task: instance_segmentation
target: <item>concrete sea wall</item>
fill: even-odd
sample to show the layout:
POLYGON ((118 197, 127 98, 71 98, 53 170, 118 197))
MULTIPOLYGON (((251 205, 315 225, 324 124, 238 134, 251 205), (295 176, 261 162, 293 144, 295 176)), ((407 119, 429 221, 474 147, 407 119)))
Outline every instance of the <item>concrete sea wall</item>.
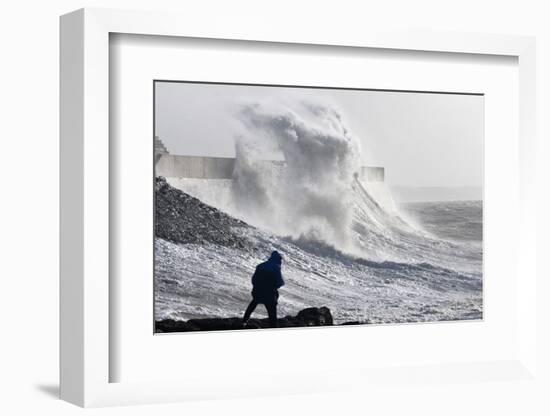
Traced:
POLYGON ((384 182, 385 178, 385 171, 383 167, 379 167, 363 166, 360 171, 360 180, 364 182, 384 182))
POLYGON ((163 154, 156 164, 156 176, 188 178, 217 179, 232 179, 235 163, 235 158, 206 157, 186 156, 163 154))
MULTIPOLYGON (((218 179, 232 179, 235 162, 234 158, 192 156, 173 155, 165 153, 158 156, 155 168, 157 176, 176 178, 218 179)), ((359 175, 359 180, 366 182, 384 182, 384 167, 378 167, 362 166, 359 175)), ((266 163, 272 163, 280 165, 285 162, 273 161, 266 161, 266 163)))

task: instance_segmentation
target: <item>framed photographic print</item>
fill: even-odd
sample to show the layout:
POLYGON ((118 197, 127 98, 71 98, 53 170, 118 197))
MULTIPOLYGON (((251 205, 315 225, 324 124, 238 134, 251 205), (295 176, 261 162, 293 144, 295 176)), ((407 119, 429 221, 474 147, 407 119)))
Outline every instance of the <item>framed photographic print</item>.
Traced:
POLYGON ((230 22, 205 25, 185 15, 86 9, 61 17, 61 397, 84 407, 272 394, 379 388, 378 384, 463 380, 472 384, 488 380, 523 380, 532 376, 535 345, 535 223, 531 216, 534 167, 534 40, 524 37, 471 34, 379 33, 329 34, 320 27, 305 34, 300 28, 258 25, 243 18, 238 33, 230 22), (289 351, 284 360, 265 360, 289 351))
POLYGON ((483 319, 482 277, 483 94, 468 93, 443 93, 265 85, 154 81, 155 111, 155 333, 209 330, 471 320, 483 319))

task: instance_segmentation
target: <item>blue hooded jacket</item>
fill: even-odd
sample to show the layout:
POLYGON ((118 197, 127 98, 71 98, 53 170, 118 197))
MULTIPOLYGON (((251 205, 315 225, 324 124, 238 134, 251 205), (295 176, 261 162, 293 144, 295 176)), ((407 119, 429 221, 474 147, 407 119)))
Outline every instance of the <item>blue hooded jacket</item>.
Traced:
POLYGON ((255 300, 260 303, 276 303, 278 298, 278 292, 277 290, 285 284, 282 275, 281 270, 282 256, 276 251, 274 251, 268 260, 258 265, 252 277, 252 284, 253 286, 252 295, 255 300))

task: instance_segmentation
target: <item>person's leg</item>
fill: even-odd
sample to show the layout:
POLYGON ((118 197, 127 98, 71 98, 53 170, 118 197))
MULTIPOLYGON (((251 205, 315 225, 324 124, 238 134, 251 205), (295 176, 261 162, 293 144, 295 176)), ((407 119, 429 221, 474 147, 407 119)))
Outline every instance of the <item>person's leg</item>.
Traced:
POLYGON ((277 316, 277 304, 274 302, 268 302, 270 303, 265 303, 265 305, 268 315, 271 327, 274 328, 278 327, 277 316))
POLYGON ((243 324, 246 324, 249 319, 251 315, 257 306, 259 304, 253 299, 249 304, 245 312, 243 319, 243 324))

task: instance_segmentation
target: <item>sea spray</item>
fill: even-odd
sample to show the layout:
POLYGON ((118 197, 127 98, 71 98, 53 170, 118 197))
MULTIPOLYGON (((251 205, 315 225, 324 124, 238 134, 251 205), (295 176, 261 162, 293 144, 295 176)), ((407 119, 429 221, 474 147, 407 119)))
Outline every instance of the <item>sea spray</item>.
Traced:
POLYGON ((239 116, 247 134, 236 139, 236 162, 233 188, 235 204, 243 216, 253 223, 266 227, 280 235, 319 240, 345 251, 355 251, 355 241, 352 234, 353 208, 352 199, 352 186, 354 175, 359 171, 359 143, 346 126, 340 113, 330 106, 322 106, 304 102, 299 102, 292 106, 269 103, 255 103, 242 106, 239 116), (275 143, 284 161, 284 169, 275 169, 272 164, 260 163, 262 148, 272 148, 275 143))
POLYGON ((273 176, 264 171, 269 167, 264 163, 262 163, 257 154, 257 149, 253 144, 241 137, 235 137, 235 145, 236 161, 233 174, 233 179, 231 187, 233 199, 233 210, 237 215, 258 226, 265 227, 269 229, 274 229, 269 225, 277 223, 277 218, 275 218, 273 199, 274 194, 272 190, 274 185, 273 176))

